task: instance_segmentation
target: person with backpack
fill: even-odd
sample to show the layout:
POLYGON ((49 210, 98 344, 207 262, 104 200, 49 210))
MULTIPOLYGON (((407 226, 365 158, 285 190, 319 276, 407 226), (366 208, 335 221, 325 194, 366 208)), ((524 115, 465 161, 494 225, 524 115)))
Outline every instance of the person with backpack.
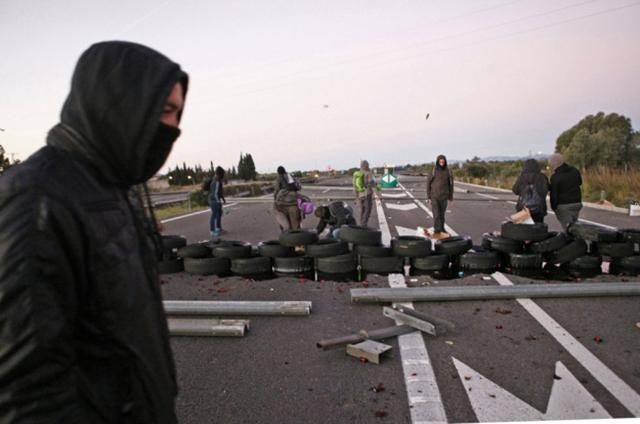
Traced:
POLYGON ((376 183, 371 171, 367 160, 362 160, 360 164, 360 169, 353 173, 353 185, 357 203, 360 211, 360 225, 367 226, 371 212, 373 199, 373 190, 376 186, 376 183))
POLYGON ((437 158, 432 172, 427 181, 427 202, 431 205, 433 214, 434 224, 434 236, 437 238, 441 233, 445 233, 445 215, 447 208, 449 202, 453 202, 454 183, 452 174, 448 167, 446 156, 441 154, 437 158))
POLYGON ((208 201, 211 209, 210 228, 210 233, 212 237, 219 237, 223 231, 221 225, 222 212, 223 208, 223 203, 227 203, 223 193, 223 183, 225 172, 221 166, 216 167, 214 176, 210 183, 208 201))
POLYGON ((339 239, 340 227, 343 225, 347 225, 356 224, 352 208, 344 202, 340 201, 335 201, 326 206, 320 206, 316 208, 315 215, 319 220, 316 230, 317 234, 321 234, 328 224, 330 227, 328 237, 329 238, 339 239))
POLYGON ((577 221, 582 208, 581 197, 581 186, 582 182, 581 175, 577 168, 567 164, 561 154, 557 153, 548 158, 550 166, 554 172, 551 177, 550 182, 550 201, 551 207, 564 230, 566 231, 569 225, 577 221))
POLYGON ((518 195, 518 199, 515 210, 520 211, 526 208, 531 216, 532 220, 536 223, 543 223, 545 215, 547 214, 546 197, 549 190, 549 182, 546 176, 541 171, 538 162, 534 159, 527 159, 524 164, 522 172, 514 184, 512 190, 514 194, 518 195))
POLYGON ((293 229, 300 229, 301 213, 298 204, 298 192, 301 188, 299 182, 288 173, 282 165, 277 168, 277 178, 274 184, 274 210, 276 219, 280 226, 282 231, 293 229))

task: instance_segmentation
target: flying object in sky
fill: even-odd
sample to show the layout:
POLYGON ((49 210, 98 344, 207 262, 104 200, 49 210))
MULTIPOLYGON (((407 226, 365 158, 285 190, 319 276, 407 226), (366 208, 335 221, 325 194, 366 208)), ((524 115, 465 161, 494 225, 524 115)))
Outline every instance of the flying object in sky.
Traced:
POLYGON ((431 114, 427 113, 425 120, 428 120, 430 116, 430 115, 431 114))

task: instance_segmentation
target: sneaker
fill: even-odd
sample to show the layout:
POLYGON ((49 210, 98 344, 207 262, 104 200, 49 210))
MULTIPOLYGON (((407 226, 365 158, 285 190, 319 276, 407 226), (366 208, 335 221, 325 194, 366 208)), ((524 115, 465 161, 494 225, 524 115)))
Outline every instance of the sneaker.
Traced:
POLYGON ((222 230, 218 229, 211 232, 211 233, 213 237, 218 237, 222 234, 222 230))

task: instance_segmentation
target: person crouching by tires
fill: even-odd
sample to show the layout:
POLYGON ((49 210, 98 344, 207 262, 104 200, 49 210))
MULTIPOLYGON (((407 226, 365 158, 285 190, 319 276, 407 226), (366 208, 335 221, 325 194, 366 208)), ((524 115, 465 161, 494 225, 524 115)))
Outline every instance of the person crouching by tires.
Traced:
POLYGON ((298 206, 298 191, 301 189, 299 183, 287 172, 283 166, 277 167, 277 178, 274 184, 274 210, 277 221, 282 231, 300 228, 301 215, 298 206))
POLYGON ((577 221, 582 208, 581 197, 581 188, 582 181, 580 172, 574 167, 567 164, 561 154, 553 154, 549 159, 550 166, 554 172, 551 177, 550 182, 550 199, 551 207, 564 230, 566 231, 569 225, 577 221))
POLYGON ((526 208, 529 212, 534 223, 543 223, 545 217, 547 213, 546 198, 549 188, 549 183, 547 178, 540 170, 538 162, 534 159, 527 159, 524 164, 523 170, 514 184, 512 190, 514 194, 518 195, 518 199, 515 210, 520 211, 526 208))
POLYGON ((454 186, 453 177, 448 167, 447 160, 444 155, 439 155, 436 160, 433 171, 427 181, 427 201, 431 204, 434 222, 434 235, 441 233, 445 233, 445 215, 447 208, 449 202, 453 202, 453 196, 454 186))
POLYGON ((329 233, 326 238, 339 239, 340 227, 343 225, 355 225, 356 221, 353 215, 353 211, 350 206, 341 201, 335 201, 326 206, 320 206, 316 208, 315 215, 319 220, 316 230, 317 234, 319 235, 323 232, 327 225, 329 225, 329 233))
POLYGON ((221 221, 222 215, 223 203, 226 203, 223 193, 223 183, 225 172, 221 166, 216 167, 214 177, 211 182, 209 192, 209 204, 211 209, 210 228, 210 233, 212 237, 219 237, 222 233, 221 221))

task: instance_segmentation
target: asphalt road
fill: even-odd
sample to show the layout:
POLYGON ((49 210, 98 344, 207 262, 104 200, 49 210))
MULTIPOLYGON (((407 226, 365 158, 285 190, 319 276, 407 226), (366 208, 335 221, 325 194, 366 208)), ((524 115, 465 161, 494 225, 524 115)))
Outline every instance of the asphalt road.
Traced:
MULTIPOLYGON (((451 422, 520 421, 535 419, 566 419, 640 416, 640 317, 640 298, 621 298, 415 303, 414 308, 453 321, 457 327, 445 335, 385 340, 394 348, 381 364, 361 363, 341 350, 321 351, 314 346, 319 339, 393 325, 392 321, 382 315, 382 306, 356 304, 350 302, 349 289, 356 287, 389 287, 389 277, 368 275, 365 282, 314 281, 295 278, 253 281, 237 277, 219 278, 176 274, 163 277, 163 291, 165 299, 232 300, 312 300, 313 309, 310 317, 251 317, 251 331, 244 338, 172 338, 180 387, 178 410, 181 423, 348 423, 401 423, 444 420, 451 422)), ((513 212, 512 195, 457 183, 458 192, 445 221, 458 234, 471 236, 479 244, 482 233, 499 229, 502 220, 513 212)), ((369 224, 390 228, 386 237, 414 233, 417 226, 432 227, 422 177, 401 177, 401 188, 382 192, 369 224)), ((224 238, 256 242, 277 238, 279 231, 271 212, 270 197, 247 200, 229 200, 223 218, 224 238)), ((407 286, 526 284, 532 281, 522 277, 478 274, 441 282, 427 277, 406 277, 407 286)), ((165 222, 165 234, 184 234, 191 243, 208 238, 208 211, 165 222)), ((304 187, 304 192, 321 203, 330 199, 349 199, 352 194, 346 179, 304 187)), ((584 207, 581 218, 601 224, 627 228, 640 226, 640 219, 584 207)), ((546 219, 551 229, 560 229, 553 214, 546 219)), ((304 228, 313 228, 317 222, 310 216, 303 223, 304 228)), ((601 276, 589 281, 619 281, 613 276, 601 276)))

